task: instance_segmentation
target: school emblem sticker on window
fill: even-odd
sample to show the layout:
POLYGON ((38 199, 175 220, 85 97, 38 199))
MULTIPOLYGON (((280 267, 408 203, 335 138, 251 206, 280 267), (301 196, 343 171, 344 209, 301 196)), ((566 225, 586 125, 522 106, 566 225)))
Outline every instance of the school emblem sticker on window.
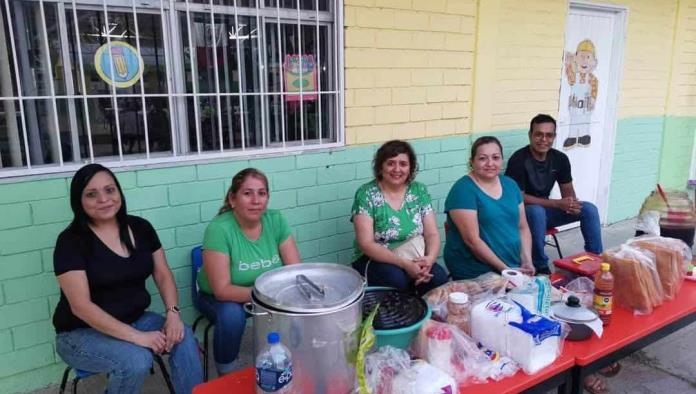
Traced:
POLYGON ((105 44, 98 48, 94 58, 94 62, 96 70, 101 79, 107 83, 116 87, 123 88, 130 87, 140 80, 144 66, 143 60, 136 48, 125 42, 119 41, 112 41, 109 43, 105 44))

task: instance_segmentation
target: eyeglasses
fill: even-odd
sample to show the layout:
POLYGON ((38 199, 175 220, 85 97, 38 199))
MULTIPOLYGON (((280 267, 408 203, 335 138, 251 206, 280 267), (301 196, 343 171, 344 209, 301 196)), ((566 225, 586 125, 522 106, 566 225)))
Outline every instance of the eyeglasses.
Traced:
POLYGON ((536 132, 532 134, 532 136, 533 138, 541 140, 542 139, 547 139, 552 140, 555 138, 556 134, 557 133, 546 133, 536 132))

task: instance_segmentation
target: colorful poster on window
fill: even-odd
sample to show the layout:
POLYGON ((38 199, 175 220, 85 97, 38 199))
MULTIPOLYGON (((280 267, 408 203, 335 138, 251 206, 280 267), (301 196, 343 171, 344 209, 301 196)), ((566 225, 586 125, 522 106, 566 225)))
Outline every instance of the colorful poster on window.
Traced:
POLYGON ((97 72, 101 79, 110 85, 120 88, 124 88, 132 86, 140 80, 144 66, 143 60, 136 48, 125 42, 119 41, 113 41, 103 45, 97 49, 94 59, 94 64, 97 72))
POLYGON ((286 55, 284 65, 284 80, 285 92, 290 93, 285 96, 287 102, 304 101, 313 101, 317 99, 317 66, 314 55, 308 54, 303 55, 286 55), (302 96, 299 95, 302 91, 302 96))

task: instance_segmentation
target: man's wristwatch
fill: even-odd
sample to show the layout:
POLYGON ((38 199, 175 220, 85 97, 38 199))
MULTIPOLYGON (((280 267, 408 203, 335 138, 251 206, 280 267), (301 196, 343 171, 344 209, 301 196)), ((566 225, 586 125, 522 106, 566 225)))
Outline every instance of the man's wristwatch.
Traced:
POLYGON ((172 312, 178 314, 180 313, 180 309, 177 305, 173 305, 166 309, 167 312, 172 312))

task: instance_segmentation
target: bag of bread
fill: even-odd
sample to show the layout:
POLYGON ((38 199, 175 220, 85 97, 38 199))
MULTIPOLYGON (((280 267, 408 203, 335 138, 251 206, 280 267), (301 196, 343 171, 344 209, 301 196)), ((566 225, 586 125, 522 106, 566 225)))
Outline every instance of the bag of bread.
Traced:
POLYGON ((625 244, 619 247, 608 250, 603 253, 603 260, 611 265, 611 272, 614 276, 615 283, 614 290, 614 301, 623 307, 634 310, 635 314, 651 314, 654 307, 658 306, 664 301, 664 291, 656 267, 655 256, 652 252, 625 244))
POLYGON ((681 287, 685 276, 686 267, 691 260, 692 255, 691 250, 682 240, 657 236, 642 236, 631 239, 626 242, 629 245, 652 252, 655 256, 656 260, 656 267, 665 295, 665 299, 670 300, 674 298, 681 287))
POLYGON ((484 297, 500 295, 504 294, 508 281, 497 273, 489 272, 473 279, 448 282, 426 293, 423 297, 432 309, 432 318, 438 321, 446 322, 447 316, 447 303, 449 298, 449 294, 455 292, 462 292, 468 294, 469 300, 472 304, 479 299, 484 297))

